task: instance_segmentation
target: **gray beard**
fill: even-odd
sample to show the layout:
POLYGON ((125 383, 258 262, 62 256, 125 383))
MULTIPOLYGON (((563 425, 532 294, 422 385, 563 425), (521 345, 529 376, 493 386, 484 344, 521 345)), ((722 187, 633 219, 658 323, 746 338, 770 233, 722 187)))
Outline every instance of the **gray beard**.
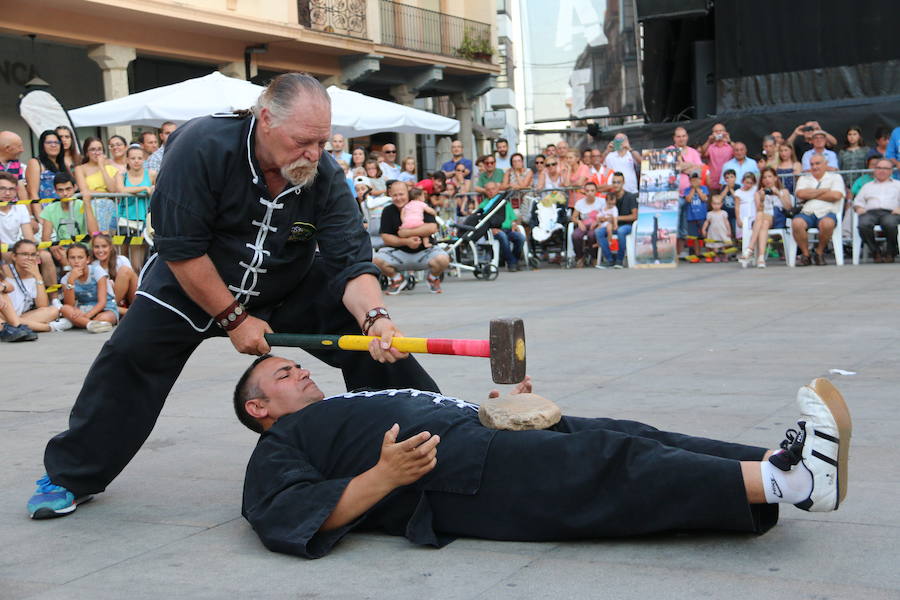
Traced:
POLYGON ((318 171, 318 163, 310 163, 302 159, 289 165, 282 167, 280 171, 282 176, 294 186, 299 186, 303 188, 309 187, 315 179, 318 171), (306 167, 311 165, 311 169, 306 167))

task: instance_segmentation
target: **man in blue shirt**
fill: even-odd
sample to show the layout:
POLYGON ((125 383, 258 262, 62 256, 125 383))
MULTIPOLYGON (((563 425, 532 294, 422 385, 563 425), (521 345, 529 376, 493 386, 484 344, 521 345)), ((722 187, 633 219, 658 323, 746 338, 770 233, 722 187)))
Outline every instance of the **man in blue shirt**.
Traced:
POLYGON ((441 169, 449 179, 454 175, 456 166, 461 163, 466 167, 468 171, 465 176, 466 179, 471 179, 473 168, 473 164, 471 159, 463 157, 463 143, 459 140, 454 140, 451 144, 451 148, 452 160, 446 162, 442 165, 441 169))
POLYGON ((724 186, 725 182, 724 173, 729 170, 734 170, 737 181, 742 181, 744 174, 752 172, 759 176, 759 169, 756 161, 747 158, 747 150, 746 145, 742 142, 734 142, 732 146, 734 157, 725 163, 722 168, 722 175, 720 175, 720 186, 724 186))
POLYGON ((900 168, 900 127, 896 127, 892 132, 886 148, 885 157, 891 161, 894 166, 895 170, 893 174, 893 179, 900 179, 900 171, 896 170, 900 168))
POLYGON ((827 166, 826 170, 835 171, 839 169, 839 163, 836 153, 826 148, 827 140, 827 133, 820 129, 813 132, 812 137, 812 143, 813 147, 802 155, 801 163, 804 171, 810 171, 811 162, 811 158, 816 154, 824 156, 827 162, 827 166))

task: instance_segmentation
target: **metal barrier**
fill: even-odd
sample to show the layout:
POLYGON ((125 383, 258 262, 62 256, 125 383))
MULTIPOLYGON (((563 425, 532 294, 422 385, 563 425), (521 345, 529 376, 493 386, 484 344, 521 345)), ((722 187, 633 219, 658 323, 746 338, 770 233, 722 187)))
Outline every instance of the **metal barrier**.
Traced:
MULTIPOLYGON (((98 230, 110 234, 114 244, 131 247, 146 246, 144 235, 150 196, 146 194, 104 193, 91 193, 91 207, 97 220, 98 230)), ((52 232, 50 241, 39 241, 38 248, 43 249, 58 245, 63 246, 78 242, 89 242, 91 231, 71 233, 69 226, 74 223, 67 223, 66 231, 70 237, 60 238, 56 231, 52 232)), ((58 202, 83 199, 80 193, 70 198, 43 198, 35 200, 23 200, 0 202, 0 206, 12 205, 30 205, 35 204, 46 205, 58 202)), ((0 251, 4 252, 8 251, 7 244, 0 245, 0 251)))

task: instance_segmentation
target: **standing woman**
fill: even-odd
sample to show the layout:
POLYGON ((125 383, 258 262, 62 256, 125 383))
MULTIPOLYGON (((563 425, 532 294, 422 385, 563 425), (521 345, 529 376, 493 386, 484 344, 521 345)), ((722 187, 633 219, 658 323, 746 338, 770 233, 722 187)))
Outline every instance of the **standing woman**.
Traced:
POLYGON ((364 164, 366 160, 367 152, 365 148, 361 146, 355 146, 351 154, 351 159, 350 170, 351 174, 355 176, 355 170, 358 168, 364 168, 364 164))
MULTIPOLYGON (((866 168, 867 157, 869 150, 865 145, 861 133, 861 128, 857 126, 852 126, 846 132, 844 148, 839 151, 839 162, 841 170, 862 170, 866 168)), ((851 189, 856 180, 863 174, 861 173, 852 173, 843 175, 847 189, 851 189)))
POLYGON ((770 135, 763 136, 761 157, 757 162, 760 170, 768 166, 776 169, 779 159, 777 152, 777 145, 774 137, 770 135))
MULTIPOLYGON (((39 199, 57 198, 54 188, 53 181, 58 172, 69 172, 64 161, 64 157, 61 140, 53 130, 46 130, 40 136, 38 144, 38 156, 29 160, 26 173, 27 188, 29 197, 32 201, 39 199)), ((42 205, 34 202, 31 206, 35 220, 40 217, 42 205)))
POLYGON ((99 267, 108 277, 111 284, 119 316, 123 316, 134 301, 137 289, 137 276, 128 258, 118 254, 110 236, 106 234, 99 234, 93 238, 91 245, 92 257, 91 267, 99 267))
POLYGON ((501 189, 523 190, 532 188, 533 176, 532 170, 526 167, 523 154, 517 152, 511 155, 510 160, 510 167, 504 174, 503 181, 501 185, 501 189))
POLYGON ((64 161, 68 171, 72 173, 76 166, 80 165, 82 161, 82 157, 79 153, 72 130, 67 126, 59 126, 54 130, 62 145, 64 161))
MULTIPOLYGON (((119 190, 132 196, 119 200, 119 215, 127 220, 128 236, 139 236, 143 234, 145 228, 150 197, 154 191, 157 172, 144 167, 144 153, 140 145, 131 145, 126 152, 128 167, 125 172, 116 175, 116 182, 119 190)), ((129 256, 138 270, 143 266, 146 250, 144 245, 137 246, 128 244, 129 256)))
POLYGON ((777 147, 777 151, 778 161, 775 168, 776 172, 789 193, 793 196, 796 177, 802 172, 802 164, 797 160, 793 146, 788 144, 782 144, 777 147))
POLYGON ((109 139, 107 144, 110 158, 110 162, 120 173, 124 173, 128 166, 126 156, 126 152, 128 144, 124 137, 117 135, 113 135, 109 139))
POLYGON ((399 180, 414 185, 417 181, 417 167, 415 158, 411 156, 406 156, 401 163, 401 172, 397 179, 399 180))
POLYGON ((117 217, 116 202, 109 198, 99 198, 92 202, 92 193, 114 193, 118 191, 116 180, 118 169, 112 165, 103 152, 103 144, 99 138, 88 137, 83 144, 83 150, 84 156, 82 164, 75 168, 75 177, 79 188, 81 192, 85 210, 92 213, 101 232, 107 232, 114 231, 117 226, 117 217))

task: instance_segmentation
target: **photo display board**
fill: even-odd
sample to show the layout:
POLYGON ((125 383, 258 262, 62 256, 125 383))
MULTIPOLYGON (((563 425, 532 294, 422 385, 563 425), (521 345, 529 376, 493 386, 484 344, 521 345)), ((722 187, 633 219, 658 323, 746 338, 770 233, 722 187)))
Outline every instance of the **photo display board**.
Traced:
POLYGON ((636 229, 636 253, 635 268, 674 268, 677 264, 677 238, 679 207, 679 176, 676 166, 679 152, 675 149, 651 149, 642 151, 642 159, 638 200, 639 208, 636 229))

